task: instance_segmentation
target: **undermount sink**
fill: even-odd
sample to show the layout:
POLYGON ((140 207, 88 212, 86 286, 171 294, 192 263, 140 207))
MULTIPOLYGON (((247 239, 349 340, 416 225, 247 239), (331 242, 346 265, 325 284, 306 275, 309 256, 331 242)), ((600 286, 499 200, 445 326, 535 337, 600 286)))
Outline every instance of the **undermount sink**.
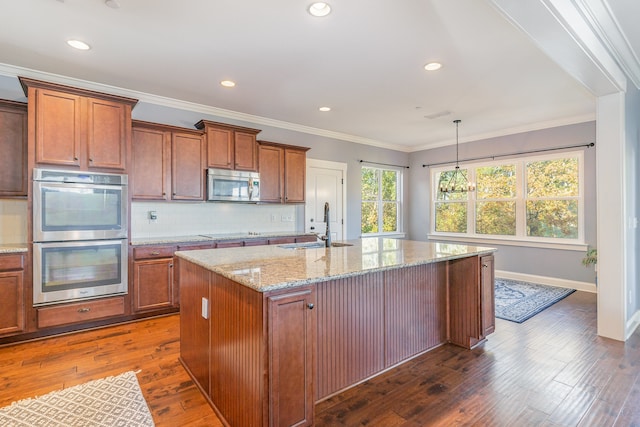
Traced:
MULTIPOLYGON (((310 242, 308 243, 297 243, 278 245, 278 247, 286 249, 305 249, 322 248, 327 245, 323 242, 310 242)), ((335 247, 354 246, 350 243, 334 242, 330 246, 335 247)))

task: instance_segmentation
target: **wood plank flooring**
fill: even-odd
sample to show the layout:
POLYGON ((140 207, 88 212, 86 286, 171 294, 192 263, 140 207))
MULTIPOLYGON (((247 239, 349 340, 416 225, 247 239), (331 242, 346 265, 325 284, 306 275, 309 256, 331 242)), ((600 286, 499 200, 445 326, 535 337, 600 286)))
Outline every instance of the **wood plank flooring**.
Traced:
MULTIPOLYGON (((592 294, 577 292, 522 324, 497 320, 496 332, 480 347, 471 352, 448 344, 316 405, 316 426, 444 426, 467 425, 490 426, 640 426, 640 330, 624 343, 596 336, 596 297, 592 294)), ((0 407, 13 401, 130 370, 139 370, 138 379, 157 426, 221 426, 220 422, 179 363, 179 317, 175 315, 0 348, 0 407)))

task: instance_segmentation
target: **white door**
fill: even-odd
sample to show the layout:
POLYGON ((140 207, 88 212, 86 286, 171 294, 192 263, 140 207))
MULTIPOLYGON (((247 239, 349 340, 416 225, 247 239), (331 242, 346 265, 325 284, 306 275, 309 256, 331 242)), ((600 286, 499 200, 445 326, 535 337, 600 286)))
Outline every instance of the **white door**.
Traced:
POLYGON ((326 223, 324 219, 324 211, 325 203, 329 202, 329 216, 331 236, 333 240, 344 240, 346 233, 344 221, 346 215, 344 210, 345 204, 344 193, 347 164, 311 159, 307 159, 306 192, 305 219, 305 231, 325 235, 326 229, 326 223))

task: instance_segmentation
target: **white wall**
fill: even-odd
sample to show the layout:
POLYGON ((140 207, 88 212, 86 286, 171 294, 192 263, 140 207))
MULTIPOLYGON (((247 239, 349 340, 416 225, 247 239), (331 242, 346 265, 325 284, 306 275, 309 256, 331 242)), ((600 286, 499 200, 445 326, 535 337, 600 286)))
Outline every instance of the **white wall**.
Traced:
POLYGON ((131 223, 132 239, 209 234, 243 233, 256 232, 298 232, 302 230, 299 226, 301 209, 295 205, 268 205, 220 203, 148 202, 132 202, 131 213, 131 223), (157 215, 157 221, 149 221, 149 211, 155 211, 157 215))

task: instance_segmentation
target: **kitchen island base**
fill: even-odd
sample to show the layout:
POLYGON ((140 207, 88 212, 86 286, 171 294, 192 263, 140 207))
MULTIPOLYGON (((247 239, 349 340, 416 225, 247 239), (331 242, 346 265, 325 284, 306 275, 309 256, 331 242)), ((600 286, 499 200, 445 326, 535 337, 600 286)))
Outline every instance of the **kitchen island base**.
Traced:
POLYGON ((223 422, 232 426, 298 426, 313 425, 314 404, 447 342, 469 348, 478 345, 493 331, 493 301, 487 287, 493 288, 493 257, 490 252, 478 255, 378 271, 366 272, 279 289, 261 292, 183 258, 178 261, 181 296, 181 361, 223 422))

